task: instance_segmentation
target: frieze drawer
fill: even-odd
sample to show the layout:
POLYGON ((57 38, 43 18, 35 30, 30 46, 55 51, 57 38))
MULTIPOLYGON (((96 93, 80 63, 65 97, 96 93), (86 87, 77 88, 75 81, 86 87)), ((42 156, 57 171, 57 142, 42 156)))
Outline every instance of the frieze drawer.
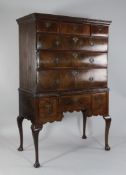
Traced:
POLYGON ((45 20, 41 21, 37 21, 37 32, 53 32, 51 33, 55 32, 54 33, 58 32, 59 28, 58 23, 54 21, 50 21, 45 20))
POLYGON ((108 37, 108 26, 98 25, 91 25, 91 35, 94 36, 101 36, 108 37))
POLYGON ((60 24, 60 32, 66 34, 78 34, 90 36, 90 25, 88 24, 83 24, 71 23, 67 23, 63 22, 61 23, 60 24))

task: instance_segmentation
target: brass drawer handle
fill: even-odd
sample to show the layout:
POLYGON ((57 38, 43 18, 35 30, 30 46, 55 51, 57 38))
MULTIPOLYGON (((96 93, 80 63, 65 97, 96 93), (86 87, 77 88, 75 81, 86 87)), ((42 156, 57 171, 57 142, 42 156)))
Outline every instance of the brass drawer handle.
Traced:
POLYGON ((36 64, 37 68, 39 68, 41 63, 40 60, 39 56, 39 52, 37 50, 36 53, 36 58, 37 56, 36 64))
POLYGON ((79 26, 75 25, 74 24, 73 31, 75 31, 79 28, 77 27, 79 26))
POLYGON ((92 58, 89 58, 90 63, 94 63, 94 58, 90 57, 92 58))
POLYGON ((73 102, 75 105, 82 106, 81 101, 80 103, 80 99, 75 99, 77 98, 73 99, 73 102))
POLYGON ((58 46, 59 48, 60 43, 59 39, 58 41, 57 39, 55 43, 57 48, 58 46))
POLYGON ((101 32, 102 30, 102 28, 98 28, 98 31, 101 32))
POLYGON ((93 46, 94 46, 94 42, 92 41, 90 41, 90 45, 93 46))
POLYGON ((89 80, 90 81, 92 82, 94 79, 93 77, 90 77, 89 80))
POLYGON ((51 26, 51 22, 46 22, 45 26, 47 27, 45 28, 49 28, 51 26))
POLYGON ((60 58, 56 57, 54 63, 55 61, 56 66, 59 62, 59 59, 60 58))
POLYGON ((72 71, 73 76, 77 76, 78 72, 79 71, 72 71))
POLYGON ((52 105, 50 104, 46 104, 45 107, 48 115, 52 113, 52 105))
POLYGON ((66 99, 63 103, 66 105, 71 105, 72 103, 71 99, 66 99))
POLYGON ((77 37, 73 37, 73 40, 75 44, 78 42, 79 38, 77 37))
POLYGON ((78 99, 74 98, 73 101, 74 103, 78 103, 79 102, 78 99))
POLYGON ((55 82, 56 85, 58 85, 60 81, 58 80, 60 79, 56 79, 55 82))
POLYGON ((79 58, 78 57, 78 53, 74 53, 72 54, 75 59, 79 58))

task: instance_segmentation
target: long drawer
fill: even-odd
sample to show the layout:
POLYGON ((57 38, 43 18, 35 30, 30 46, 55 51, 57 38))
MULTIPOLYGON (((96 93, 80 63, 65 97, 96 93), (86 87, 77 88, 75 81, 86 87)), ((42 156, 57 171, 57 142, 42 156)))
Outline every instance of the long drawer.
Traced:
POLYGON ((90 89, 91 88, 102 88, 107 87, 107 69, 103 68, 101 69, 95 69, 71 70, 62 69, 62 71, 54 70, 42 70, 37 72, 37 89, 39 92, 48 91, 52 91, 61 90, 61 91, 65 90, 80 89, 80 90, 86 88, 90 89))
POLYGON ((70 51, 66 52, 62 51, 39 51, 37 55, 38 61, 38 67, 41 68, 60 68, 67 67, 65 68, 76 67, 80 68, 95 67, 107 67, 107 53, 88 52, 78 51, 80 52, 74 51, 70 51))
POLYGON ((62 35, 48 34, 38 34, 37 37, 37 49, 48 49, 69 50, 79 50, 96 51, 104 51, 104 52, 108 50, 108 46, 107 48, 108 42, 108 38, 98 37, 90 37, 74 36, 62 35))

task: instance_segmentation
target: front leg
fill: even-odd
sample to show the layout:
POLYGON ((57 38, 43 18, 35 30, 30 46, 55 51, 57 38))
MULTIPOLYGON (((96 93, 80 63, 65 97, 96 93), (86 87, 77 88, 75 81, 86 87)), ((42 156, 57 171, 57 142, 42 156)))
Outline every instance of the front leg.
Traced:
POLYGON ((87 118, 86 114, 86 110, 82 110, 83 118, 83 134, 82 139, 86 139, 87 138, 86 133, 86 122, 87 118))
POLYGON ((108 138, 109 132, 111 121, 111 117, 103 117, 105 121, 106 124, 105 129, 105 150, 108 150, 106 151, 110 150, 110 147, 108 143, 108 138))
POLYGON ((22 123, 24 119, 24 117, 20 116, 18 116, 17 119, 17 123, 19 131, 20 139, 20 145, 18 149, 18 151, 23 151, 23 134, 22 123))
POLYGON ((31 127, 33 137, 35 149, 35 162, 34 167, 36 168, 40 167, 39 159, 38 150, 38 141, 39 133, 42 128, 42 126, 40 127, 36 127, 36 126, 32 124, 31 127))

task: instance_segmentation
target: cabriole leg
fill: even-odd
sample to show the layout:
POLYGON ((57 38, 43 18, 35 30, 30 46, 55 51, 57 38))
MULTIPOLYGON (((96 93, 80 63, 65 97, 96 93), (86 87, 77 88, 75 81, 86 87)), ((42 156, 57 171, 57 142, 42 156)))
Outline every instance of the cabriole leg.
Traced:
POLYGON ((35 162, 34 167, 36 168, 40 167, 39 159, 38 150, 38 141, 39 133, 42 128, 43 127, 36 127, 36 126, 32 124, 31 127, 33 137, 35 149, 35 162))
POLYGON ((20 145, 18 149, 18 151, 23 151, 23 133, 22 124, 24 117, 20 116, 18 116, 17 119, 17 123, 19 131, 20 141, 20 145))
POLYGON ((86 110, 84 110, 82 111, 83 117, 83 134, 82 139, 86 139, 87 138, 86 133, 86 122, 87 118, 86 114, 86 110))
POLYGON ((106 124, 105 129, 105 150, 108 150, 106 151, 110 150, 110 147, 108 143, 108 138, 109 132, 111 121, 111 117, 103 117, 105 121, 106 124))

